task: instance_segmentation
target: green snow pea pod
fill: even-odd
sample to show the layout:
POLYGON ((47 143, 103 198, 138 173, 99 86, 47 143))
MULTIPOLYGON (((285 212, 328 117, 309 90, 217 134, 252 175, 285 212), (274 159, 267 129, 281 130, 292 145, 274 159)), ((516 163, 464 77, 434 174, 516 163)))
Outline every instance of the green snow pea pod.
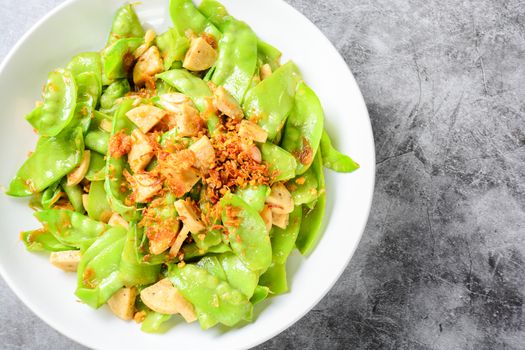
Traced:
POLYGON ((103 66, 103 84, 108 85, 117 79, 126 78, 131 70, 135 61, 133 53, 144 41, 142 38, 126 38, 122 39, 119 39, 103 50, 101 54, 103 66))
POLYGON ((183 296, 195 306, 198 311, 200 323, 203 316, 206 321, 205 324, 212 323, 213 319, 227 326, 232 326, 243 320, 250 320, 252 316, 253 307, 245 295, 240 292, 224 281, 222 281, 205 270, 194 265, 188 264, 181 268, 175 265, 171 266, 169 273, 169 277, 174 286, 178 289, 183 296))
POLYGON ((95 74, 91 72, 86 72, 78 75, 75 79, 77 86, 77 102, 75 110, 74 117, 71 122, 71 127, 81 126, 84 132, 87 133, 92 120, 94 111, 101 93, 101 86, 95 74))
POLYGON ((35 217, 42 223, 46 230, 53 234, 62 244, 78 248, 83 248, 88 246, 92 243, 108 229, 107 225, 101 222, 93 220, 88 217, 73 211, 67 210, 57 210, 52 209, 35 212, 35 217))
POLYGON ((61 182, 61 186, 64 191, 68 197, 69 200, 76 212, 82 214, 86 211, 83 205, 82 198, 83 190, 79 184, 70 186, 71 185, 67 185, 67 179, 63 178, 61 182))
POLYGON ((36 124, 37 122, 41 117, 43 106, 43 104, 38 104, 28 115, 27 114, 25 118, 32 126, 36 124))
MULTIPOLYGON (((124 201, 128 194, 127 192, 121 192, 121 185, 125 180, 123 173, 128 164, 124 156, 118 159, 114 158, 110 155, 107 155, 105 188, 108 198, 108 200, 113 210, 123 216, 128 221, 136 215, 136 211, 134 207, 125 205, 124 201)), ((123 100, 115 114, 112 127, 112 136, 122 130, 129 134, 135 129, 135 124, 133 123, 127 118, 126 113, 133 108, 133 100, 128 99, 123 100)))
POLYGON ((188 29, 192 30, 197 36, 204 32, 219 40, 221 36, 221 32, 197 9, 191 0, 170 0, 170 15, 175 27, 180 35, 184 35, 188 29))
POLYGON ((43 209, 50 209, 60 198, 62 194, 60 185, 60 181, 57 181, 57 182, 49 186, 42 194, 41 201, 41 205, 43 209))
POLYGON ((109 36, 107 44, 108 46, 113 43, 123 38, 142 37, 146 34, 135 11, 133 5, 129 4, 126 4, 119 9, 116 14, 113 20, 111 31, 109 36))
POLYGON ((318 190, 320 195, 314 207, 310 208, 307 206, 303 206, 303 218, 296 242, 296 246, 303 255, 307 255, 312 251, 320 237, 323 219, 325 211, 326 199, 325 183, 323 169, 321 165, 322 151, 318 152, 319 161, 315 161, 312 167, 316 172, 318 180, 319 186, 318 190))
POLYGON ((257 211, 249 205, 238 196, 230 193, 226 195, 221 199, 220 204, 223 209, 222 214, 222 220, 229 233, 228 238, 233 251, 247 267, 254 271, 264 271, 271 264, 271 243, 264 222, 257 211))
POLYGON ((91 153, 90 165, 88 171, 85 176, 87 180, 92 181, 101 181, 105 179, 105 168, 106 162, 103 155, 96 152, 91 153))
POLYGON ((109 139, 110 135, 106 132, 101 130, 89 130, 85 137, 85 144, 86 148, 99 153, 100 154, 107 154, 108 150, 109 139))
POLYGON ((288 291, 288 287, 286 275, 286 265, 284 264, 272 263, 272 264, 265 273, 261 275, 259 283, 260 285, 268 287, 270 292, 275 295, 282 294, 288 291))
POLYGON ((34 128, 38 131, 39 135, 48 137, 57 136, 69 123, 73 118, 76 105, 77 93, 77 86, 74 78, 72 74, 69 70, 59 69, 50 73, 44 91, 44 99, 38 119, 35 114, 28 120, 34 128))
POLYGON ((277 70, 280 65, 280 59, 282 55, 281 51, 276 48, 268 43, 260 40, 258 42, 258 58, 262 64, 269 64, 273 71, 277 70))
POLYGON ((347 173, 352 172, 358 169, 360 165, 355 162, 349 157, 337 151, 333 146, 329 136, 325 130, 323 130, 320 146, 322 152, 323 158, 323 162, 324 166, 337 172, 342 172, 347 173))
POLYGON ((255 210, 259 213, 264 207, 265 201, 270 192, 270 188, 265 185, 253 185, 255 186, 250 186, 240 189, 236 193, 237 195, 255 210))
POLYGON ((182 249, 186 261, 194 259, 202 256, 208 253, 217 253, 217 254, 231 251, 231 248, 225 243, 221 242, 220 244, 210 247, 207 251, 198 247, 196 243, 186 244, 182 249))
POLYGON ((111 113, 114 112, 114 108, 117 104, 117 100, 125 96, 131 89, 129 83, 127 79, 119 79, 110 84, 107 88, 102 95, 100 99, 101 110, 111 113))
MULTIPOLYGON (((158 96, 169 93, 176 92, 177 90, 163 80, 156 80, 156 82, 155 82, 157 94, 158 96)), ((180 68, 182 67, 177 67, 180 68)))
POLYGON ((24 243, 28 251, 35 252, 40 251, 55 252, 62 251, 73 250, 76 248, 69 246, 65 245, 56 239, 54 235, 44 229, 39 229, 30 231, 22 232, 20 238, 24 243))
POLYGON ((100 181, 95 181, 91 182, 88 196, 87 205, 86 209, 89 217, 95 220, 100 221, 107 222, 112 214, 112 209, 108 202, 104 186, 104 180, 100 181))
POLYGON ((66 175, 78 165, 82 159, 84 147, 82 129, 78 128, 71 130, 67 130, 54 137, 41 137, 37 143, 35 151, 31 155, 24 163, 10 184, 7 194, 12 196, 19 197, 29 196, 34 193, 40 192, 66 175))
POLYGON ((79 299, 93 308, 97 308, 104 304, 110 297, 124 285, 120 279, 118 274, 122 251, 124 247, 126 231, 123 227, 112 227, 104 235, 99 238, 88 248, 83 253, 77 269, 77 288, 75 294, 79 299))
POLYGON ((271 175, 274 182, 280 181, 284 181, 295 177, 295 171, 297 162, 295 158, 289 153, 283 149, 271 143, 266 143, 261 145, 260 148, 262 156, 262 160, 267 164, 271 175))
POLYGON ((217 256, 218 259, 226 276, 226 281, 234 288, 235 288, 244 294, 247 298, 251 298, 258 283, 259 277, 258 273, 248 269, 238 256, 232 253, 225 253, 217 256))
POLYGON ((213 255, 209 255, 201 258, 195 265, 196 266, 207 271, 212 275, 220 279, 220 280, 227 281, 227 277, 225 272, 217 256, 213 255))
POLYGON ((231 20, 225 25, 223 35, 218 45, 219 55, 215 65, 215 69, 211 81, 217 85, 222 85, 241 104, 256 71, 257 63, 257 37, 250 27, 246 24, 240 21, 231 20))
POLYGON ((148 311, 146 317, 141 325, 141 331, 148 333, 163 333, 168 330, 169 327, 165 323, 171 319, 172 315, 163 314, 156 312, 152 311, 148 311))
POLYGON ((320 102, 314 91, 307 86, 304 82, 300 82, 297 87, 294 106, 286 122, 283 137, 281 141, 281 146, 297 158, 297 166, 296 173, 299 175, 304 173, 310 166, 313 161, 319 145, 323 131, 324 121, 324 113, 320 102))
POLYGON ((198 109, 202 112, 206 110, 208 106, 208 100, 212 95, 212 93, 206 82, 192 74, 188 71, 184 69, 174 69, 158 74, 156 77, 164 81, 185 95, 192 99, 198 109))
MULTIPOLYGON (((89 72, 94 73, 98 80, 101 85, 102 71, 102 64, 101 57, 99 52, 84 52, 86 53, 81 53, 73 57, 67 66, 67 68, 75 77, 82 73, 89 72)), ((102 87, 100 85, 100 90, 102 87)))
POLYGON ((164 70, 169 70, 172 66, 174 62, 179 61, 183 61, 186 53, 189 48, 189 41, 186 36, 182 35, 174 28, 170 28, 164 33, 156 37, 156 44, 160 51, 164 64, 164 70))
POLYGON ((273 262, 277 264, 285 264, 289 255, 295 247, 296 240, 301 226, 302 216, 302 206, 296 206, 291 214, 290 213, 288 226, 284 229, 274 226, 272 228, 270 234, 272 246, 273 262))
POLYGON ((282 128, 293 106, 296 87, 301 78, 300 73, 296 65, 290 61, 276 70, 271 76, 267 78, 247 92, 244 102, 243 108, 248 118, 253 117, 257 118, 259 125, 268 132, 268 140, 273 141, 282 128))
POLYGON ((299 183, 293 180, 289 182, 289 186, 295 205, 309 204, 315 201, 319 196, 321 194, 319 190, 318 173, 322 171, 322 161, 318 151, 315 157, 311 167, 303 174, 299 177, 304 180, 299 183))
POLYGON ((270 290, 269 288, 265 286, 257 285, 254 292, 252 298, 251 296, 250 302, 254 305, 255 305, 263 301, 268 297, 270 290))
POLYGON ((144 256, 138 250, 144 235, 143 230, 138 228, 136 222, 130 222, 130 227, 128 231, 120 263, 119 275, 125 286, 129 287, 139 285, 146 285, 151 284, 157 281, 160 272, 161 264, 148 264, 138 257, 144 256))

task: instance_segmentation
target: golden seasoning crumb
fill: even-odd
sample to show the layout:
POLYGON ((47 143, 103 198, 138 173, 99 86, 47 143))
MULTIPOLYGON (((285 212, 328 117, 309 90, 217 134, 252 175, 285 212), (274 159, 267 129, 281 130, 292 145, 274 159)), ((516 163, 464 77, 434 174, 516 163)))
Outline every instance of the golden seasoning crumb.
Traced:
POLYGON ((176 265, 180 268, 182 268, 187 264, 183 261, 180 262, 176 265))
POLYGON ((113 158, 118 159, 124 155, 130 152, 132 145, 130 136, 125 133, 124 131, 120 131, 112 136, 109 141, 109 153, 113 158))
POLYGON ((146 312, 144 311, 138 311, 140 312, 136 312, 133 318, 136 323, 140 323, 143 322, 146 317, 146 312))
POLYGON ((198 237, 199 240, 204 241, 204 240, 206 236, 205 234, 199 234, 198 237))
POLYGON ((305 178, 301 176, 302 177, 297 178, 295 181, 297 184, 302 185, 305 183, 305 178))

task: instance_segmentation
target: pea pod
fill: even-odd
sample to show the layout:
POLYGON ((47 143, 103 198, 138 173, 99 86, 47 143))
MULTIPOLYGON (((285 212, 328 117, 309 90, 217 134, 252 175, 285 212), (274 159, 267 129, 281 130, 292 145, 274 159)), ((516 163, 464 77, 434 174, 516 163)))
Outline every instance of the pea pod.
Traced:
POLYGON ((104 181, 93 181, 90 186, 87 203, 86 209, 89 217, 95 220, 100 221, 107 222, 112 214, 112 209, 107 199, 106 193, 104 187, 104 181))
POLYGON ((260 150, 261 148, 262 159, 268 166, 271 175, 274 182, 283 181, 293 178, 295 175, 295 171, 297 162, 293 156, 289 153, 280 147, 270 143, 266 143, 261 145, 260 150))
POLYGON ((233 288, 226 282, 222 281, 205 270, 194 265, 188 264, 181 268, 175 265, 170 268, 168 275, 171 281, 184 297, 194 305, 198 311, 199 321, 204 317, 207 323, 213 323, 214 319, 227 326, 232 326, 243 320, 251 320, 253 307, 245 295, 233 288))
MULTIPOLYGON (((118 159, 114 158, 109 154, 107 158, 105 188, 108 198, 108 200, 113 210, 121 215, 128 220, 134 217, 136 211, 134 207, 125 205, 124 201, 128 194, 128 192, 123 192, 121 189, 121 185, 125 180, 123 175, 127 165, 126 159, 122 157, 118 159)), ((122 102, 114 116, 112 128, 112 135, 113 135, 122 130, 130 134, 135 129, 135 125, 127 118, 126 113, 131 110, 133 101, 128 99, 122 102)))
POLYGON ((316 173, 319 185, 318 191, 321 194, 312 209, 307 206, 303 206, 303 218, 296 242, 296 246, 303 255, 307 255, 312 251, 319 239, 322 231, 322 224, 325 211, 326 199, 325 182, 321 158, 322 159, 323 154, 321 150, 318 153, 319 161, 316 161, 312 167, 316 173))
POLYGON ((268 137, 270 141, 274 140, 279 132, 282 128, 293 106, 296 87, 301 78, 297 66, 292 62, 288 62, 275 71, 272 75, 248 91, 243 106, 246 115, 257 119, 260 126, 268 132, 268 137))
MULTIPOLYGON (((86 72, 94 73, 101 85, 102 69, 102 64, 101 57, 99 52, 84 52, 86 53, 81 53, 73 57, 67 66, 67 69, 70 70, 74 77, 86 72)), ((102 88, 100 85, 100 89, 102 88)))
POLYGON ((212 275, 218 278, 223 281, 227 281, 227 277, 225 272, 217 256, 213 255, 210 255, 202 257, 202 258, 194 265, 205 270, 212 275))
POLYGON ((143 259, 139 259, 140 253, 138 250, 143 237, 143 230, 138 228, 136 222, 131 222, 127 235, 124 248, 122 252, 122 258, 120 264, 119 274, 120 278, 126 286, 146 285, 151 284, 157 281, 160 272, 161 264, 146 264, 143 259))
POLYGON ((318 152, 314 159, 312 165, 305 173, 301 175, 296 179, 290 181, 288 186, 292 195, 295 205, 309 204, 313 202, 318 198, 321 193, 319 190, 318 173, 320 171, 322 171, 322 161, 320 156, 318 152))
POLYGON ((50 209, 60 198, 62 194, 60 185, 60 181, 57 181, 57 182, 48 187, 42 194, 41 201, 41 205, 43 209, 50 209))
POLYGON ((96 152, 92 152, 88 171, 85 176, 87 180, 92 181, 101 181, 105 179, 105 168, 106 162, 103 155, 96 152))
POLYGON ((183 61, 186 53, 189 47, 189 40, 185 36, 180 34, 176 29, 170 28, 164 33, 156 37, 156 43, 159 49, 164 63, 164 67, 166 71, 172 68, 173 63, 177 61, 183 61))
POLYGON ((43 137, 39 139, 35 150, 22 166, 15 177, 10 184, 7 194, 13 196, 20 197, 29 196, 34 193, 40 192, 66 175, 78 165, 82 159, 84 147, 82 132, 82 128, 77 128, 73 130, 67 130, 54 137, 43 137))
POLYGON ((113 227, 107 231, 104 235, 97 239, 88 249, 84 251, 77 269, 77 288, 75 294, 79 299, 93 308, 97 308, 104 304, 115 292, 122 288, 123 284, 119 277, 118 271, 122 252, 125 242, 126 230, 121 227, 113 227))
POLYGON ((200 13, 191 0, 170 0, 170 15, 175 27, 180 35, 184 35, 188 29, 192 31, 197 35, 199 35, 204 32, 212 36, 217 40, 221 38, 221 32, 201 13, 200 13))
POLYGON ((219 55, 217 60, 212 78, 212 82, 218 85, 222 85, 241 104, 243 99, 255 73, 257 65, 257 38, 255 34, 249 26, 241 21, 231 20, 224 27, 223 35, 219 43, 219 55))
POLYGON ((125 96, 131 89, 129 83, 127 79, 121 79, 115 81, 109 85, 102 95, 100 99, 101 110, 110 114, 114 111, 117 104, 117 100, 125 96))
POLYGON ((198 109, 202 112, 206 110, 208 106, 208 100, 212 95, 212 93, 206 82, 184 69, 174 69, 169 71, 164 72, 157 75, 157 78, 161 79, 178 90, 180 92, 192 99, 198 109))
POLYGON ((70 210, 57 210, 52 209, 35 212, 35 216, 43 225, 47 231, 54 235, 58 241, 65 245, 79 248, 83 248, 88 246, 92 243, 107 230, 108 226, 101 222, 93 220, 88 217, 70 210))
POLYGON ((218 255, 218 259, 226 276, 226 279, 231 286, 244 294, 247 298, 251 298, 258 283, 259 277, 258 273, 249 270, 239 257, 232 253, 225 253, 218 255))
POLYGON ((67 196, 69 200, 76 212, 83 214, 85 211, 82 200, 83 191, 80 185, 67 185, 67 179, 63 178, 61 182, 61 186, 67 196))
POLYGON ((248 186, 242 189, 239 189, 236 193, 237 195, 256 211, 259 212, 264 208, 265 201, 270 191, 269 187, 265 185, 256 185, 254 186, 248 186))
POLYGON ((101 130, 90 130, 86 135, 85 140, 85 144, 86 148, 96 152, 100 154, 106 154, 108 151, 109 137, 110 137, 109 133, 105 132, 101 130))
POLYGON ((271 264, 271 243, 264 222, 257 212, 238 196, 230 193, 226 195, 221 199, 220 204, 223 209, 222 214, 223 225, 228 229, 228 239, 233 251, 250 270, 257 271, 263 271, 271 264))
POLYGON ((95 74, 91 72, 84 72, 75 77, 77 85, 77 103, 73 120, 71 121, 72 127, 81 126, 84 132, 87 133, 92 119, 94 111, 100 97, 101 89, 99 81, 95 74))
POLYGON ((219 253, 230 252, 231 248, 225 243, 221 242, 220 244, 213 246, 206 250, 200 248, 194 243, 184 245, 182 249, 184 256, 185 260, 187 261, 204 256, 207 253, 219 253))
POLYGON ((141 330, 147 333, 163 333, 167 330, 166 323, 168 321, 171 319, 172 315, 167 315, 152 311, 149 311, 141 325, 141 330))
POLYGON ((68 246, 63 244, 54 237, 51 233, 44 229, 22 232, 20 238, 24 243, 28 251, 36 252, 39 251, 56 252, 61 251, 74 250, 74 247, 68 246))
POLYGON ((39 135, 48 137, 57 136, 69 123, 73 118, 76 105, 77 91, 77 87, 72 73, 69 70, 59 69, 50 73, 44 90, 44 100, 39 115, 34 115, 28 120, 34 128, 38 131, 39 135))
POLYGON ((290 213, 288 226, 284 229, 274 226, 272 228, 270 233, 272 248, 273 262, 279 264, 285 264, 289 255, 295 247, 296 240, 301 226, 302 216, 302 210, 301 206, 296 206, 292 213, 290 213))
POLYGON ((273 71, 277 70, 280 65, 280 59, 282 55, 281 51, 274 47, 268 43, 261 40, 259 40, 257 50, 258 48, 258 57, 261 64, 269 64, 273 71))
POLYGON ((103 50, 101 54, 103 66, 103 84, 108 85, 118 79, 126 78, 133 66, 134 61, 133 52, 145 41, 141 38, 126 38, 122 39, 119 39, 103 50))
POLYGON ((265 286, 257 285, 257 286, 254 291, 253 295, 250 300, 250 302, 254 305, 255 305, 263 301, 268 297, 270 290, 269 288, 265 286))
POLYGON ((144 30, 136 13, 132 4, 126 4, 119 9, 116 14, 113 21, 111 31, 109 36, 107 46, 123 38, 130 38, 135 37, 142 38, 145 34, 144 30))
POLYGON ((272 264, 265 273, 261 275, 259 283, 263 286, 269 287, 269 292, 275 295, 284 293, 288 291, 288 287, 286 275, 286 268, 285 264, 272 263, 272 264))
POLYGON ((310 166, 313 161, 319 145, 323 131, 324 119, 324 113, 320 102, 315 92, 308 87, 304 82, 300 82, 297 87, 294 106, 286 122, 283 137, 280 145, 297 159, 297 163, 296 174, 303 174, 310 166))
POLYGON ((333 146, 329 136, 324 129, 321 139, 320 147, 323 155, 323 162, 324 166, 335 171, 347 173, 352 172, 358 169, 360 165, 355 162, 349 157, 337 151, 333 146))

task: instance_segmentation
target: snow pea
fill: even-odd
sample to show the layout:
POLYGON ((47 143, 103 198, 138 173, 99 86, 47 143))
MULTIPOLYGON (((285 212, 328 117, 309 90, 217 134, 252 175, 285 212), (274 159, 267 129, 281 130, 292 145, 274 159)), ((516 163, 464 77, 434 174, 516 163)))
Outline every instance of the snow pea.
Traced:
POLYGON ((108 226, 101 222, 93 220, 88 217, 73 211, 67 210, 57 210, 52 209, 35 212, 35 217, 42 223, 46 230, 55 236, 62 244, 78 248, 83 248, 88 246, 92 243, 107 230, 108 226))
POLYGON ((265 185, 252 185, 254 186, 249 186, 242 189, 237 190, 236 194, 256 211, 259 212, 263 209, 265 202, 266 198, 270 192, 270 188, 265 185))
POLYGON ((138 37, 140 38, 144 36, 145 32, 135 11, 133 5, 129 4, 126 4, 119 9, 116 14, 113 21, 111 31, 108 40, 107 44, 108 46, 118 40, 124 38, 138 37))
POLYGON ((36 124, 41 117, 43 106, 42 104, 39 104, 28 114, 25 117, 25 118, 29 123, 32 126, 36 124))
POLYGON ((261 275, 259 283, 263 286, 269 287, 269 292, 275 295, 284 293, 288 291, 288 287, 286 275, 286 265, 284 264, 272 263, 271 265, 265 273, 261 275))
POLYGON ((289 116, 286 121, 283 137, 281 143, 282 147, 296 157, 297 161, 296 173, 299 175, 304 173, 310 166, 313 161, 319 145, 323 131, 324 119, 324 113, 320 102, 314 91, 303 82, 300 82, 297 87, 294 106, 289 116))
POLYGON ((255 305, 265 300, 268 296, 270 291, 268 287, 259 285, 257 285, 251 298, 250 301, 253 305, 255 305))
POLYGON ((184 297, 194 305, 198 312, 199 322, 203 325, 202 317, 205 321, 204 324, 213 324, 214 320, 228 326, 232 326, 243 320, 250 320, 252 316, 253 307, 246 296, 226 282, 219 279, 203 269, 191 264, 187 264, 181 268, 176 265, 171 266, 168 275, 171 281, 184 297))
POLYGON ((105 179, 105 166, 106 162, 103 155, 96 152, 92 152, 90 158, 90 165, 88 171, 85 176, 87 180, 92 181, 100 181, 105 179))
POLYGON ((260 40, 258 42, 258 57, 261 64, 259 65, 269 64, 273 71, 277 70, 280 65, 280 59, 282 55, 281 51, 276 48, 268 43, 260 40))
POLYGON ((268 139, 271 141, 275 139, 278 133, 282 128, 293 106, 296 87, 301 78, 298 68, 294 63, 290 61, 276 70, 272 75, 257 85, 247 92, 243 106, 245 113, 249 119, 252 117, 257 119, 258 124, 268 132, 268 139))
POLYGON ((257 38, 255 34, 249 26, 242 21, 230 20, 224 27, 223 35, 218 45, 219 55, 217 60, 212 78, 212 82, 218 85, 222 85, 241 104, 243 99, 255 73, 257 65, 257 38))
POLYGON ((86 209, 89 217, 95 220, 100 221, 107 222, 112 213, 112 209, 107 199, 107 198, 104 186, 104 180, 100 181, 95 181, 91 182, 88 196, 87 205, 86 209))
POLYGON ((109 112, 111 115, 117 103, 117 100, 125 96, 131 89, 129 83, 127 79, 119 79, 110 84, 101 96, 100 101, 101 110, 105 112, 109 112))
POLYGON ((302 216, 302 210, 301 206, 295 206, 294 211, 290 213, 288 226, 284 229, 282 229, 276 226, 273 226, 270 233, 272 248, 273 262, 277 264, 285 264, 289 255, 295 247, 295 243, 301 226, 302 216))
POLYGON ((69 123, 73 118, 76 105, 77 95, 77 86, 74 78, 72 74, 69 70, 61 69, 57 69, 49 74, 43 93, 44 100, 39 114, 33 114, 28 120, 34 128, 38 131, 39 135, 48 137, 57 136, 69 123))
POLYGON ((81 214, 85 213, 85 209, 83 205, 82 198, 83 190, 79 184, 71 186, 67 184, 67 179, 63 178, 60 184, 62 188, 66 194, 75 211, 81 214))
POLYGON ((208 106, 208 100, 212 95, 212 93, 206 82, 184 69, 174 69, 158 74, 156 77, 164 81, 184 94, 191 98, 197 108, 202 112, 206 110, 208 106))
POLYGON ((39 251, 55 252, 62 251, 73 250, 76 248, 69 246, 65 245, 60 242, 51 233, 44 229, 35 230, 22 232, 20 238, 24 243, 28 251, 36 252, 39 251))
POLYGON ((58 181, 48 187, 42 194, 41 199, 41 205, 43 209, 50 209, 60 198, 62 194, 60 185, 60 181, 58 181))
POLYGON ((86 53, 81 53, 73 57, 69 63, 68 62, 67 68, 75 77, 82 73, 89 72, 94 73, 101 83, 102 71, 102 64, 101 57, 99 52, 84 52, 86 53))
POLYGON ((103 66, 103 75, 102 80, 104 85, 108 85, 117 79, 126 78, 133 66, 134 61, 133 52, 145 41, 141 38, 124 38, 116 41, 102 51, 101 55, 103 66))
POLYGON ((305 173, 301 175, 294 181, 293 180, 289 182, 289 185, 294 202, 295 205, 309 204, 315 201, 319 197, 320 193, 319 188, 318 177, 317 173, 322 170, 322 161, 318 153, 317 153, 311 166, 305 173), (300 177, 302 181, 296 182, 300 177))
POLYGON ((67 130, 54 137, 41 137, 37 143, 35 151, 31 155, 24 163, 10 184, 7 194, 12 196, 21 197, 28 196, 34 193, 40 192, 66 175, 78 165, 82 159, 84 147, 82 132, 82 128, 77 128, 72 130, 67 130))
POLYGON ((156 312, 152 311, 148 311, 146 317, 141 325, 141 330, 147 333, 162 333, 166 331, 168 327, 166 327, 166 322, 170 320, 172 315, 163 314, 156 312))
POLYGON ((100 97, 101 91, 101 86, 98 79, 94 73, 90 72, 86 72, 78 75, 75 79, 77 86, 77 101, 74 116, 71 122, 71 127, 81 126, 84 132, 87 133, 92 119, 94 111, 100 97))
POLYGON ((227 277, 225 272, 217 256, 213 255, 209 255, 203 257, 194 265, 205 270, 214 276, 224 281, 227 281, 227 277))
POLYGON ((197 9, 191 0, 170 0, 170 15, 175 27, 180 35, 184 35, 188 29, 198 36, 204 32, 219 40, 221 36, 221 32, 197 9))
MULTIPOLYGON (((125 205, 124 201, 129 193, 121 191, 121 184, 125 181, 123 173, 127 166, 125 156, 118 159, 113 158, 111 155, 107 155, 105 187, 109 202, 114 211, 120 214, 128 221, 135 216, 136 212, 135 207, 125 205)), ((126 113, 133 108, 133 101, 129 99, 125 99, 120 105, 114 116, 112 128, 112 136, 120 131, 124 131, 129 134, 135 129, 135 124, 133 123, 127 118, 126 113)))
POLYGON ((226 195, 221 199, 220 204, 223 209, 222 214, 223 225, 228 229, 228 240, 233 251, 250 270, 257 271, 263 271, 271 264, 271 245, 268 233, 264 222, 256 210, 254 209, 238 196, 230 193, 226 195))
POLYGON ((289 153, 283 149, 271 143, 266 143, 261 145, 260 150, 261 148, 262 160, 267 164, 271 174, 273 182, 284 181, 293 178, 295 175, 295 171, 297 162, 293 156, 289 153))
MULTIPOLYGON (((85 146, 89 149, 103 155, 107 154, 110 134, 100 128, 100 124, 104 118, 105 119, 111 121, 111 118, 104 114, 98 111, 94 111, 93 118, 90 124, 90 128, 88 132, 85 136, 85 146)), ((93 151, 92 155, 95 153, 93 151)))
POLYGON ((239 257, 232 253, 224 253, 217 256, 218 261, 219 261, 226 276, 226 281, 234 288, 235 288, 245 295, 247 298, 251 298, 258 283, 259 277, 258 273, 255 272, 246 267, 239 257))
POLYGON ((327 132, 323 129, 320 145, 323 157, 323 162, 324 166, 335 171, 347 173, 352 172, 358 169, 359 165, 349 157, 341 153, 334 148, 327 132))
POLYGON ((221 243, 211 247, 208 250, 200 249, 195 242, 193 243, 184 245, 182 249, 186 261, 201 257, 207 253, 222 253, 231 251, 231 248, 225 243, 221 242, 221 243))
POLYGON ((183 61, 186 53, 189 48, 189 40, 185 36, 180 34, 176 29, 170 28, 164 33, 156 37, 156 44, 160 51, 164 64, 164 69, 169 70, 172 66, 174 62, 179 61, 183 61))
POLYGON ((315 171, 319 185, 318 189, 319 195, 314 207, 310 209, 307 205, 303 205, 303 218, 296 242, 296 246, 303 255, 307 255, 312 251, 320 237, 322 230, 322 225, 325 211, 326 199, 325 182, 322 164, 322 158, 323 154, 320 149, 316 157, 320 159, 315 161, 312 167, 315 171))
POLYGON ((157 281, 160 271, 161 265, 150 263, 148 264, 143 261, 143 256, 138 249, 144 237, 143 229, 137 227, 137 222, 130 222, 130 227, 127 234, 120 264, 119 275, 125 286, 129 287, 139 285, 144 285, 151 284, 157 281))
POLYGON ((99 238, 88 248, 83 253, 77 269, 77 288, 75 294, 79 299, 93 308, 97 308, 104 304, 110 297, 124 285, 120 279, 118 273, 122 251, 124 247, 126 231, 123 227, 114 227, 109 229, 106 233, 99 238))

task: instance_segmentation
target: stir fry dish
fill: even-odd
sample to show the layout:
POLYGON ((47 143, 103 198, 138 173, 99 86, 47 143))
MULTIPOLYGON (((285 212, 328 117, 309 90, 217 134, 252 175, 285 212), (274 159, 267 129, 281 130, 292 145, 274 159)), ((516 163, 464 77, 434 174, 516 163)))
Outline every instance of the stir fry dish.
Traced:
POLYGON ((296 248, 305 255, 313 249, 321 234, 326 199, 324 167, 340 172, 352 172, 360 167, 351 159, 335 150, 324 128, 324 115, 319 99, 303 80, 298 67, 292 62, 280 63, 281 52, 258 37, 247 24, 231 16, 221 4, 213 0, 204 0, 198 8, 189 0, 172 0, 169 9, 174 26, 160 35, 142 26, 133 5, 126 4, 116 13, 106 45, 101 51, 80 53, 64 67, 50 72, 43 91, 42 100, 26 118, 40 138, 8 187, 7 195, 28 198, 42 227, 20 235, 28 250, 50 252, 50 263, 61 269, 77 273, 76 298, 91 307, 98 308, 106 304, 119 319, 138 321, 145 332, 159 332, 166 321, 178 314, 187 322, 198 321, 203 330, 218 325, 233 326, 251 320, 254 305, 270 297, 287 292, 286 264, 289 254, 296 248))

